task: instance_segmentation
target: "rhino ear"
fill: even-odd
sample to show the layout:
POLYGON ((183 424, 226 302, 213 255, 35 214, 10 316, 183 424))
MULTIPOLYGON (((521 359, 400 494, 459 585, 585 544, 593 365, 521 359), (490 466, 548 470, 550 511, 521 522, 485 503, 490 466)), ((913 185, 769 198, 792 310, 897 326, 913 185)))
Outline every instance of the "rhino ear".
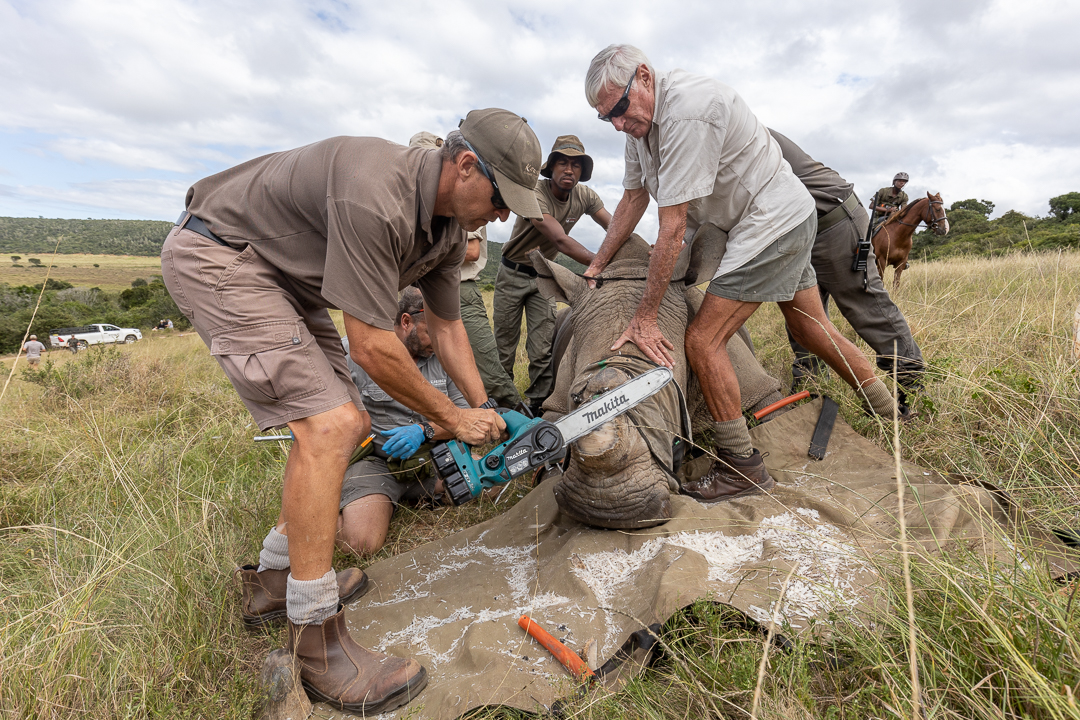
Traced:
POLYGON ((529 258, 533 266, 538 271, 537 286, 542 296, 550 301, 560 302, 573 306, 576 299, 587 287, 587 282, 568 269, 555 262, 547 260, 538 250, 534 250, 529 253, 529 258))
MULTIPOLYGON (((688 263, 684 276, 686 285, 693 285, 712 279, 723 258, 728 240, 728 233, 712 223, 706 223, 699 227, 694 236, 688 249, 684 248, 683 253, 688 255, 688 263)), ((672 277, 680 277, 675 273, 672 277)))

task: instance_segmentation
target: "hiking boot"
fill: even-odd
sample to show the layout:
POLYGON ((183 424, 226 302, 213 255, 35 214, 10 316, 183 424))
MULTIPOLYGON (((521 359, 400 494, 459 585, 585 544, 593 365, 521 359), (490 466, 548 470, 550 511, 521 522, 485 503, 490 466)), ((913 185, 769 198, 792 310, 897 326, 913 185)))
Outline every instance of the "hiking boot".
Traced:
MULTIPOLYGON (((287 579, 291 570, 265 570, 259 574, 256 565, 246 565, 237 569, 242 585, 242 618, 245 625, 250 628, 258 627, 287 617, 286 600, 287 579)), ((347 603, 363 595, 369 588, 368 576, 359 568, 349 568, 336 573, 339 597, 339 603, 347 603)))
POLYGON ((345 711, 370 716, 395 709, 413 700, 425 686, 427 681, 426 670, 414 660, 390 656, 368 650, 356 643, 348 632, 342 606, 338 605, 338 612, 320 625, 297 625, 289 621, 288 649, 300 662, 302 683, 312 699, 325 702, 345 711))
POLYGON ((702 502, 709 503, 724 501, 771 489, 776 483, 769 474, 757 449, 747 458, 739 458, 719 449, 715 452, 717 457, 708 473, 697 480, 691 481, 682 486, 683 493, 702 502))

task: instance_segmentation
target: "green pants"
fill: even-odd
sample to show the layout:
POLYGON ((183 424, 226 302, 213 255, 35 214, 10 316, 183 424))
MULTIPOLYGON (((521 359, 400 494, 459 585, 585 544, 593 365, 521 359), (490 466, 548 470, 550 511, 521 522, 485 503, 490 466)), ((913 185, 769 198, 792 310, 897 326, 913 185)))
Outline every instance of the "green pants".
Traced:
POLYGON ((484 302, 475 280, 460 282, 460 295, 461 317, 468 336, 476 364, 487 394, 502 406, 512 408, 521 400, 519 393, 500 363, 495 339, 490 326, 484 302))
MULTIPOLYGON (((868 220, 865 210, 860 207, 853 212, 854 217, 846 219, 817 235, 810 259, 817 275, 819 294, 827 313, 830 296, 834 299, 841 313, 855 331, 877 354, 877 366, 892 376, 895 352, 898 379, 903 388, 918 389, 925 365, 921 352, 902 313, 883 286, 872 251, 867 262, 867 289, 863 289, 863 273, 851 271, 851 267, 857 244, 864 235, 868 220)), ((824 370, 823 363, 794 340, 789 332, 789 341, 796 358, 793 367, 793 378, 796 384, 807 376, 818 374, 824 370)))
POLYGON ((526 349, 529 360, 529 375, 530 385, 525 394, 530 404, 537 404, 547 398, 552 388, 552 375, 550 365, 551 347, 554 329, 555 306, 539 293, 535 278, 507 267, 501 264, 496 278, 493 313, 495 336, 501 364, 508 376, 513 377, 521 329, 521 319, 524 312, 527 328, 526 349))

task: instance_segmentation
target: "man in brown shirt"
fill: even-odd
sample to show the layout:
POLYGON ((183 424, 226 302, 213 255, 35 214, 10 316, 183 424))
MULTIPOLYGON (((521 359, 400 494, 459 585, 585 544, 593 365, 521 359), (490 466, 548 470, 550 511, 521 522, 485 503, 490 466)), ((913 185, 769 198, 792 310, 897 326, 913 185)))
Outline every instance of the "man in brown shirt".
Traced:
POLYGON ((560 251, 587 267, 594 255, 568 234, 581 217, 588 215, 606 231, 611 218, 598 194, 583 184, 591 178, 593 163, 577 136, 565 135, 557 139, 540 173, 544 177, 536 183, 535 192, 543 217, 539 219, 518 216, 510 238, 503 249, 501 264, 496 278, 493 311, 494 326, 500 361, 509 377, 513 378, 523 312, 527 323, 526 351, 529 357, 529 373, 530 385, 525 394, 535 413, 551 391, 552 375, 550 366, 551 346, 554 327, 554 305, 540 295, 536 282, 536 272, 528 260, 528 252, 538 248, 545 257, 553 261, 560 251))
POLYGON ((435 422, 469 445, 498 439, 506 424, 490 409, 463 409, 426 382, 393 331, 398 291, 413 282, 421 289, 432 344, 442 365, 473 408, 487 403, 458 310, 458 268, 466 251, 465 233, 511 213, 540 218, 533 191, 541 158, 537 137, 522 118, 501 109, 473 110, 440 149, 407 148, 376 138, 337 137, 293 150, 260 157, 198 182, 187 192, 186 209, 162 248, 162 270, 169 292, 215 356, 261 429, 288 425, 294 437, 285 470, 280 520, 264 541, 259 566, 243 570, 243 615, 249 626, 288 616, 290 651, 300 660, 302 682, 312 696, 354 713, 373 715, 411 701, 426 683, 426 671, 415 662, 362 649, 349 635, 339 603, 363 593, 368 579, 355 570, 336 576, 331 566, 342 480, 353 450, 370 432, 370 418, 351 379, 340 340, 327 308, 342 309, 352 358, 393 398, 435 422))

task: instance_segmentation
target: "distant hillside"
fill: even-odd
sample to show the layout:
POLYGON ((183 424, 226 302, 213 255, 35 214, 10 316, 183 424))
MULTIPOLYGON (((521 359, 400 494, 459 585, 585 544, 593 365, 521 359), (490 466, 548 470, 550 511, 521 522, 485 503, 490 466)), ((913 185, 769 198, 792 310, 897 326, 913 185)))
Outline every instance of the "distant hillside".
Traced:
POLYGON ((52 253, 58 238, 62 238, 57 252, 64 254, 84 253, 91 254, 152 256, 160 255, 161 247, 173 224, 165 221, 90 219, 86 220, 0 217, 0 254, 52 253))

